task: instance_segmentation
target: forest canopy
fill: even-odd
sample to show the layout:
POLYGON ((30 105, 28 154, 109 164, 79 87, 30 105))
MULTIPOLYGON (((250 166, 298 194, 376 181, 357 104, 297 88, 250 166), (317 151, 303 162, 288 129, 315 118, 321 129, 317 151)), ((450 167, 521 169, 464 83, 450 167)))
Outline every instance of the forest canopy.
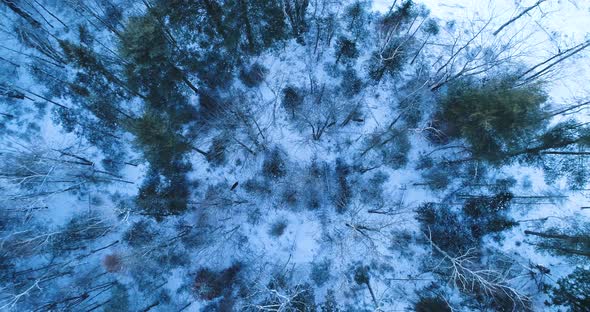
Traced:
POLYGON ((588 202, 590 142, 588 107, 590 3, 582 1, 499 1, 377 0, 0 0, 0 311, 218 311, 313 312, 364 311, 589 311, 590 206, 588 202))

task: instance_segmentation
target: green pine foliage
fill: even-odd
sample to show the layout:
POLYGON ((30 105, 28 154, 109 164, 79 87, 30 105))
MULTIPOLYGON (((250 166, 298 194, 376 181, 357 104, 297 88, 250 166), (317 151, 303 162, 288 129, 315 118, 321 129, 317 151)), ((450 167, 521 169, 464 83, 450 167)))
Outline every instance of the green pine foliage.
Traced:
POLYGON ((590 270, 587 268, 577 267, 572 273, 567 276, 562 278, 557 281, 557 287, 554 288, 551 295, 553 303, 559 305, 568 307, 571 312, 582 312, 587 311, 590 306, 590 270))
POLYGON ((419 301, 415 304, 414 309, 417 312, 450 312, 453 310, 449 306, 447 302, 443 299, 439 297, 421 297, 419 301))
POLYGON ((135 121, 134 128, 134 133, 136 136, 136 143, 144 152, 146 158, 152 166, 163 169, 167 172, 174 173, 174 169, 173 164, 181 162, 183 154, 190 150, 191 146, 188 142, 173 130, 172 126, 169 121, 154 113, 147 113, 135 121))
POLYGON ((451 124, 445 128, 453 129, 445 133, 448 137, 465 139, 469 144, 474 157, 492 162, 499 162, 512 152, 521 150, 545 126, 543 107, 547 97, 541 84, 531 84, 524 86, 518 86, 517 80, 510 76, 501 76, 483 80, 469 79, 459 80, 450 84, 440 103, 441 110, 440 115, 442 122, 451 124))
POLYGON ((422 231, 431 238, 434 243, 442 249, 452 254, 458 255, 463 253, 472 248, 478 249, 481 245, 483 237, 490 234, 495 234, 511 228, 519 224, 505 214, 513 197, 512 193, 500 193, 493 196, 477 196, 467 199, 463 205, 461 210, 456 210, 450 206, 432 203, 428 203, 419 207, 417 211, 417 218, 420 223, 422 231))

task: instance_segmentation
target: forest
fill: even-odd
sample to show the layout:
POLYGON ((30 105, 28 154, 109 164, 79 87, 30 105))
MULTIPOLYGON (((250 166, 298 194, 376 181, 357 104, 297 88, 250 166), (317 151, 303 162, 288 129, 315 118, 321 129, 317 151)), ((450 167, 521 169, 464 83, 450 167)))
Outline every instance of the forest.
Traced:
POLYGON ((0 0, 0 311, 172 311, 321 312, 590 311, 590 2, 585 0, 13 0, 0 0))

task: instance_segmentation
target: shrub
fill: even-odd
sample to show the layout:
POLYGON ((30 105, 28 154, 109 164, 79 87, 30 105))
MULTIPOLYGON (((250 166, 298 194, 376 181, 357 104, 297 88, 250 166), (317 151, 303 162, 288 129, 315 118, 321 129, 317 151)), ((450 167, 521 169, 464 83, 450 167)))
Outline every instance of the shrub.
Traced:
POLYGON ((205 53, 199 63, 198 72, 198 76, 202 82, 206 84, 209 89, 213 90, 227 87, 233 83, 234 65, 234 58, 227 53, 221 52, 219 48, 214 51, 209 51, 205 53))
POLYGON ((123 234, 122 238, 129 246, 134 247, 143 247, 154 241, 158 235, 158 233, 154 227, 153 221, 141 220, 136 222, 123 234))
POLYGON ((314 290, 311 286, 307 284, 297 285, 296 288, 301 290, 292 300, 291 306, 293 306, 289 310, 293 311, 304 312, 315 312, 316 310, 315 295, 314 290))
POLYGON ((363 86, 363 81, 358 76, 356 71, 352 68, 348 68, 343 71, 341 83, 340 87, 342 91, 344 96, 349 97, 355 96, 357 94, 362 90, 363 86))
POLYGON ((313 263, 312 266, 311 270, 310 277, 315 283, 318 287, 320 287, 326 283, 329 279, 330 277, 330 273, 331 261, 327 259, 325 260, 317 263, 313 263))
POLYGON ((351 60, 357 58, 359 54, 358 50, 354 41, 350 40, 343 36, 340 36, 336 41, 335 49, 336 59, 335 63, 338 64, 341 59, 344 58, 344 60, 351 60))
POLYGON ((416 312, 452 312, 452 310, 449 306, 447 302, 443 299, 439 297, 423 297, 415 304, 414 308, 416 312))
POLYGON ((369 271, 369 267, 367 266, 360 265, 355 269, 354 274, 354 281, 359 285, 361 285, 368 284, 370 280, 369 271))
POLYGON ((198 271, 196 275, 193 288, 199 298, 203 300, 211 300, 227 294, 231 293, 233 286, 236 282, 239 273, 241 269, 241 265, 237 263, 219 272, 212 271, 206 268, 203 268, 198 271))
POLYGON ((260 303, 256 304, 257 306, 274 307, 280 307, 281 311, 304 312, 316 312, 315 295, 313 288, 310 285, 306 284, 297 285, 293 287, 287 284, 287 281, 283 280, 277 280, 275 279, 269 283, 268 288, 277 292, 270 292, 260 303))
POLYGON ((166 172, 186 172, 191 168, 186 165, 180 166, 183 155, 190 150, 190 145, 179 135, 174 130, 173 123, 160 115, 163 115, 153 112, 144 114, 141 118, 135 120, 133 130, 136 137, 135 142, 143 151, 145 157, 153 167, 166 172))
POLYGON ((160 267, 173 268, 188 266, 190 263, 190 258, 189 254, 183 251, 183 249, 175 249, 169 250, 164 252, 155 254, 155 259, 157 263, 160 267))
POLYGON ((199 96, 199 113, 205 124, 206 123, 216 119, 221 113, 223 105, 219 99, 211 92, 202 92, 199 96))
POLYGON ((291 114, 294 119, 295 116, 295 112, 302 106, 304 98, 302 91, 295 87, 289 85, 283 89, 282 94, 283 92, 282 104, 286 111, 291 114))
POLYGON ((363 203, 379 205, 383 205, 384 201, 383 190, 383 184, 387 181, 389 177, 386 173, 380 171, 375 174, 368 180, 366 184, 362 185, 362 191, 359 192, 361 199, 363 203))
POLYGON ((430 189, 435 190, 444 190, 451 182, 451 178, 452 176, 450 170, 442 165, 437 165, 427 170, 422 172, 422 177, 425 181, 421 185, 427 185, 430 189))
POLYGON ((391 133, 392 139, 388 143, 383 146, 382 152, 384 163, 388 165, 394 169, 399 169, 403 167, 407 164, 408 160, 408 153, 411 148, 411 145, 408 136, 406 132, 396 131, 391 131, 395 133, 391 133))
POLYGON ((258 63, 255 63, 250 66, 245 67, 241 68, 239 78, 247 87, 251 88, 259 86, 263 82, 266 75, 268 71, 264 66, 258 63))
POLYGON ((291 207, 295 207, 298 203, 299 195, 296 189, 288 186, 283 190, 281 197, 282 195, 282 201, 286 204, 291 207))
POLYGON ((110 255, 106 255, 103 259, 103 265, 108 272, 112 273, 120 271, 122 268, 122 261, 120 257, 118 255, 114 254, 108 254, 110 255))
POLYGON ((337 182, 337 186, 336 190, 335 201, 336 211, 339 213, 343 213, 348 207, 352 198, 352 190, 347 179, 350 172, 350 167, 340 159, 336 159, 336 166, 335 171, 337 182))
POLYGON ((267 154, 263 162, 262 171, 264 176, 271 179, 278 179, 284 177, 287 173, 285 161, 284 161, 278 148, 274 148, 271 152, 267 154))
POLYGON ((175 224, 175 229, 178 234, 182 233, 180 239, 185 249, 189 250, 203 246, 207 241, 208 237, 207 236, 208 233, 204 231, 199 227, 195 227, 194 225, 190 224, 184 220, 182 220, 175 224))
POLYGON ((284 234, 284 232, 287 226, 287 222, 285 221, 277 221, 271 225, 269 232, 269 235, 273 236, 278 237, 284 234))
POLYGON ((250 178, 243 184, 243 188, 247 191, 245 192, 252 193, 262 195, 269 195, 272 193, 272 189, 270 183, 266 180, 262 179, 250 178))
POLYGON ((209 149, 206 157, 208 162, 215 166, 219 166, 223 165, 226 161, 226 149, 225 144, 227 139, 223 134, 214 138, 210 148, 209 149))
POLYGON ((361 155, 362 157, 370 152, 376 156, 379 162, 387 165, 394 169, 399 169, 406 165, 408 161, 408 153, 411 147, 407 132, 397 129, 390 129, 385 132, 379 131, 375 131, 368 137, 364 143, 365 147, 361 155))
POLYGON ((307 194, 308 195, 306 203, 308 209, 311 210, 316 210, 322 207, 322 199, 318 191, 317 190, 312 188, 307 194))
POLYGON ((55 234, 49 236, 51 245, 55 256, 65 255, 77 250, 83 250, 89 248, 88 244, 93 241, 107 234, 110 230, 110 226, 105 222, 101 220, 99 216, 92 213, 84 213, 82 214, 76 215, 69 220, 67 224, 55 234))
POLYGON ((489 233, 497 233, 517 225, 517 223, 503 214, 508 208, 513 197, 513 193, 504 192, 491 196, 483 196, 469 199, 463 206, 463 211, 467 219, 467 223, 470 224, 472 235, 478 239, 489 233))

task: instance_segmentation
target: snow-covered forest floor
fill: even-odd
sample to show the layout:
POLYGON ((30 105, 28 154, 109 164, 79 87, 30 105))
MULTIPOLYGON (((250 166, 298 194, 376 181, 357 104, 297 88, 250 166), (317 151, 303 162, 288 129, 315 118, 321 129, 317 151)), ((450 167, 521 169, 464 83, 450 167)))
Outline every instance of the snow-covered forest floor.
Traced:
POLYGON ((590 133, 587 110, 590 106, 590 2, 581 0, 424 0, 420 1, 240 0, 167 1, 153 0, 2 0, 0 12, 0 311, 590 311, 590 199, 588 190, 590 133))

